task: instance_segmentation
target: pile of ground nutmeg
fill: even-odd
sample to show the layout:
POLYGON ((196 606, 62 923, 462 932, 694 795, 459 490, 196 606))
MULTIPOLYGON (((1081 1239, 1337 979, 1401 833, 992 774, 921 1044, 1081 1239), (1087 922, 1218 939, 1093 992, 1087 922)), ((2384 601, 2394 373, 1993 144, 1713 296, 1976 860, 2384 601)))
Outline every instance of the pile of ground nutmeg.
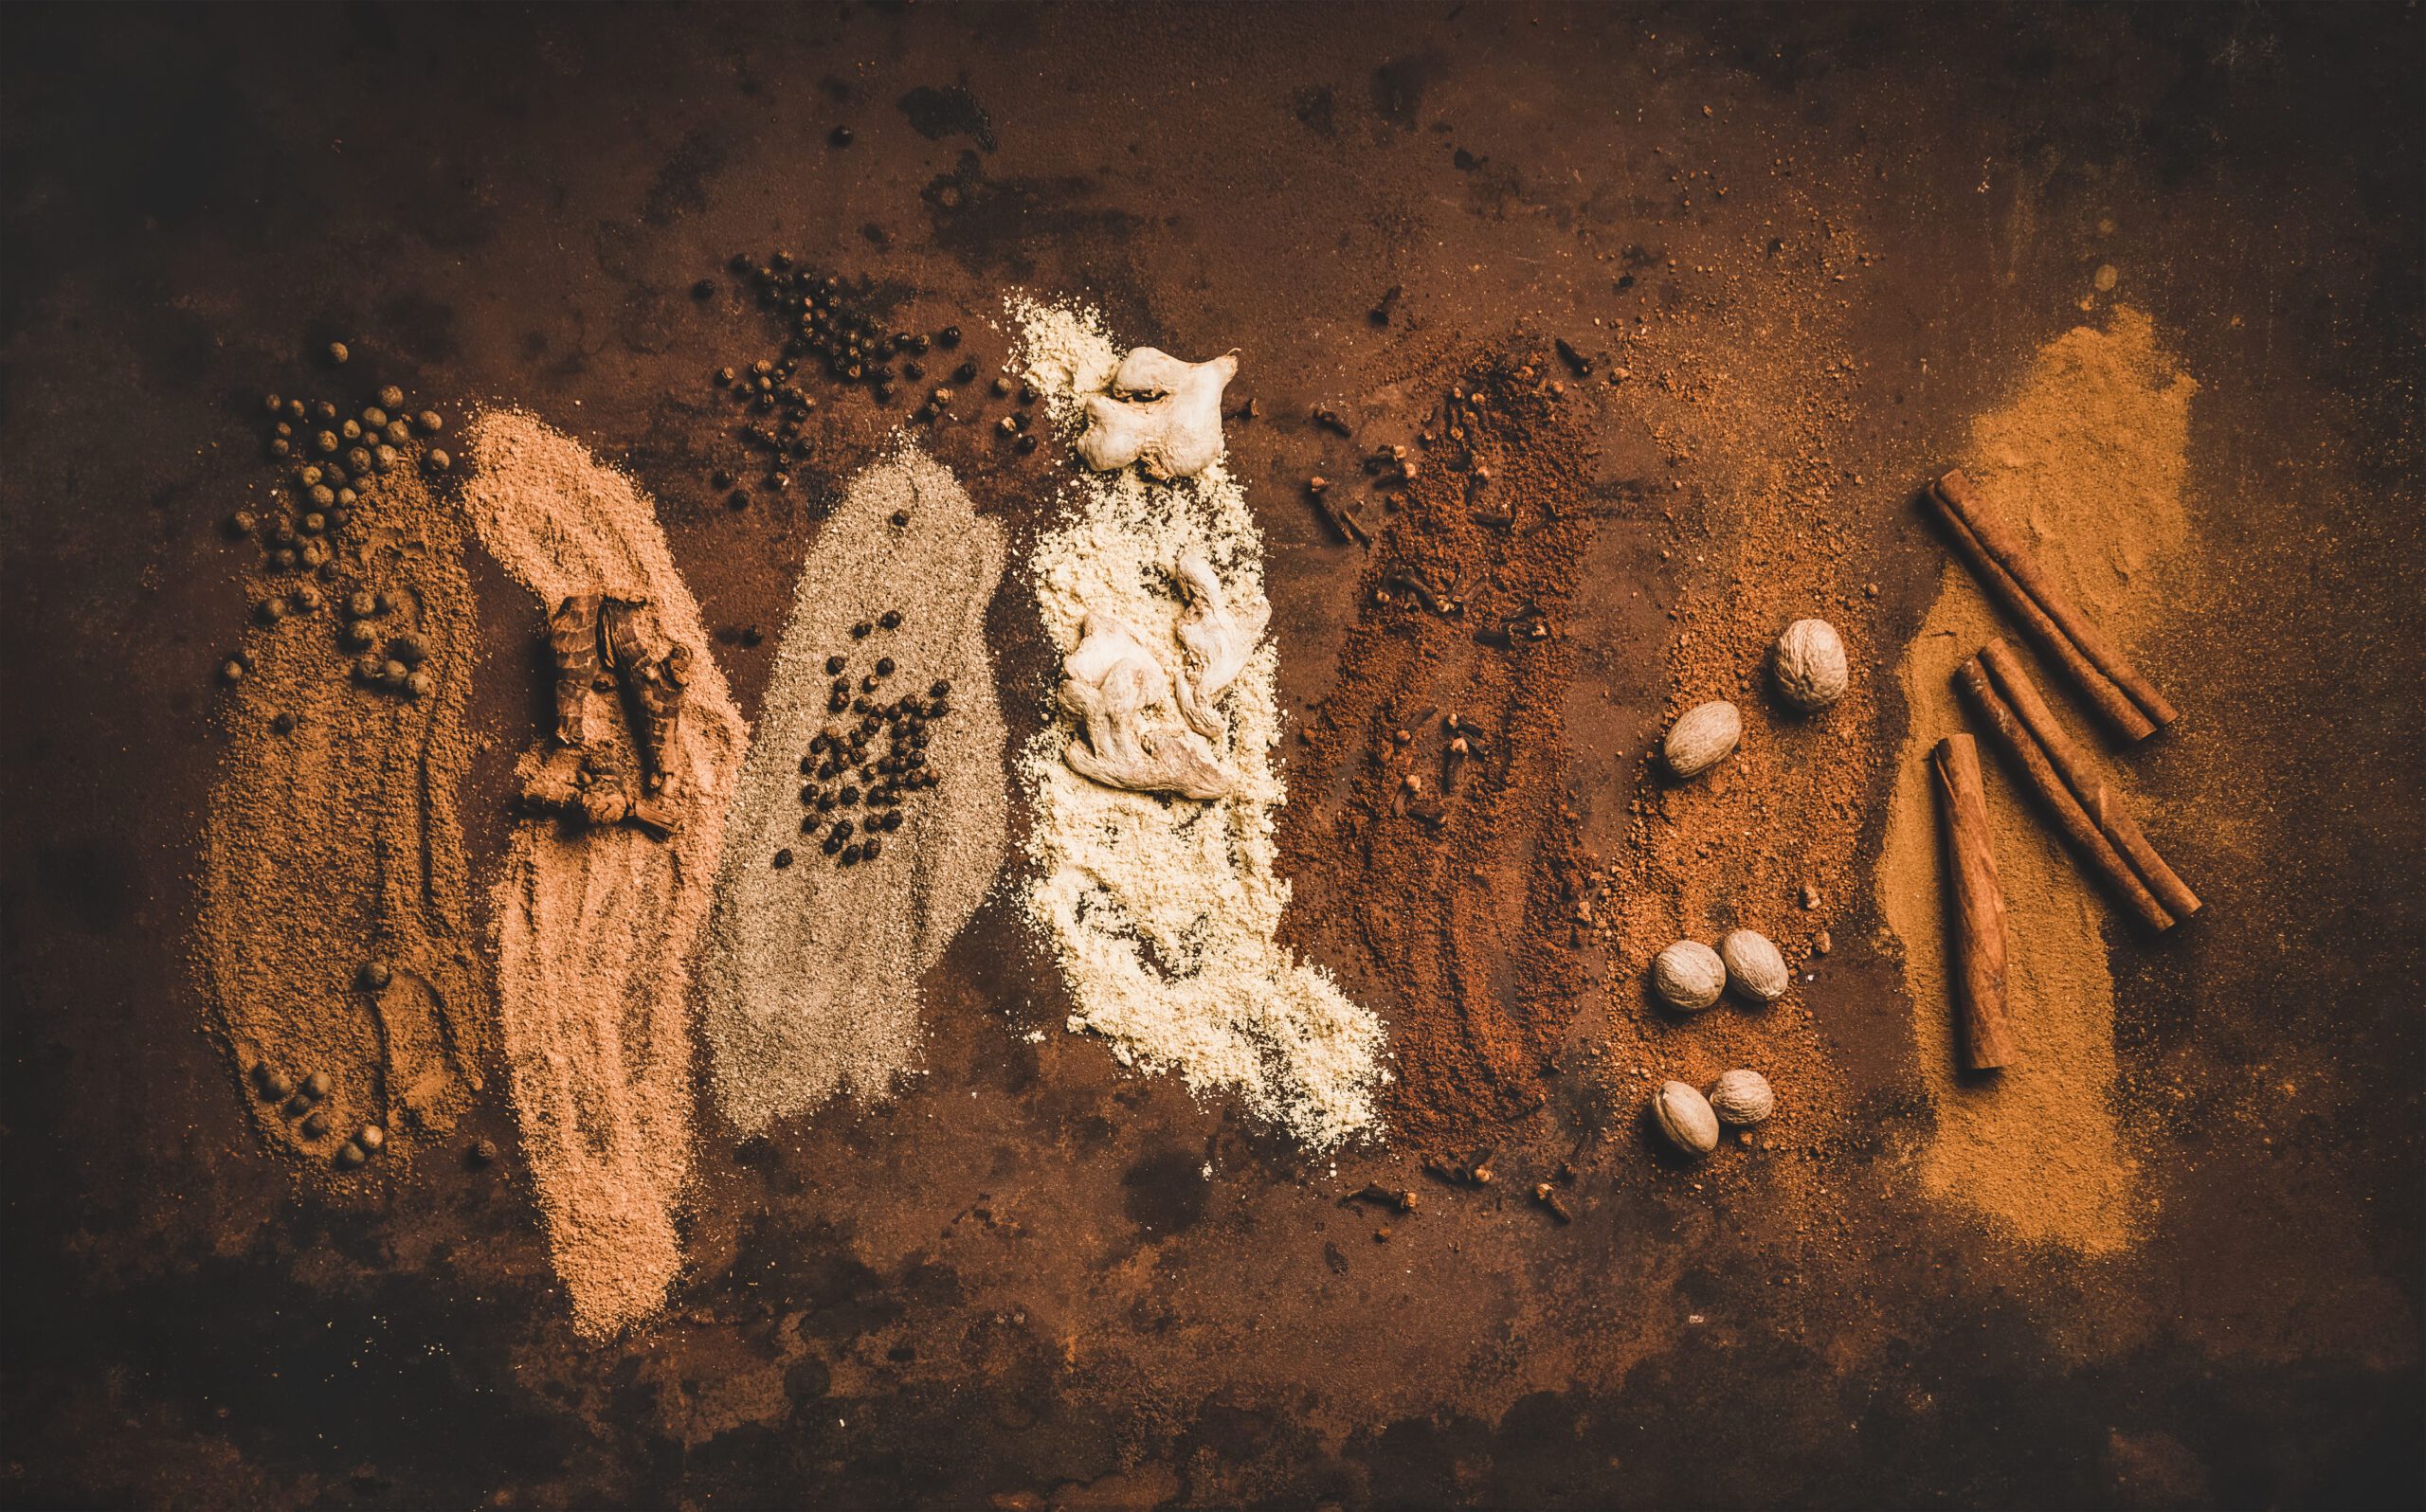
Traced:
POLYGON ((1428 1149, 1487 1139, 1546 1100, 1545 1076, 1585 981, 1574 921, 1583 859, 1566 788, 1566 709, 1576 652, 1564 630, 1596 521, 1584 506, 1593 448, 1590 405, 1545 352, 1506 354, 1466 365, 1410 456, 1397 459, 1401 495, 1363 574, 1358 620, 1347 636, 1333 690, 1307 717, 1293 772, 1302 813, 1282 836, 1283 869, 1296 889, 1292 926, 1388 1022, 1396 1076, 1385 1092, 1390 1137, 1428 1149))

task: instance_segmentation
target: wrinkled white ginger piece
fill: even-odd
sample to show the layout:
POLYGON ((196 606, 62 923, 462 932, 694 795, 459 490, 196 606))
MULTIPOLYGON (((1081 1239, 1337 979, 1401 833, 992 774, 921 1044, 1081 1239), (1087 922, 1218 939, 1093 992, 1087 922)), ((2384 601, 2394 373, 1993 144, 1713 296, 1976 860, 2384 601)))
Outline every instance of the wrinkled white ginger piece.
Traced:
POLYGON ((1087 465, 1101 472, 1139 462, 1148 474, 1162 479, 1194 477, 1220 459, 1223 449, 1220 405, 1224 387, 1239 369, 1236 351, 1203 363, 1188 363, 1156 349, 1141 347, 1130 351, 1113 375, 1110 393, 1089 396, 1083 405, 1088 426, 1076 444, 1087 465))
POLYGON ((1171 679, 1148 647, 1124 621, 1090 614, 1083 624, 1080 644, 1067 657, 1058 698, 1063 710, 1081 723, 1083 738, 1068 743, 1063 759, 1078 774, 1105 785, 1144 793, 1168 792, 1201 801, 1222 798, 1233 790, 1229 778, 1189 746, 1183 731, 1170 729, 1149 730, 1144 724, 1144 712, 1172 695, 1171 679))
POLYGON ((1259 600, 1239 610, 1229 605, 1218 575, 1203 556, 1191 551, 1181 555, 1170 569, 1185 605, 1173 631, 1182 647, 1182 667, 1174 688, 1176 702, 1186 724, 1208 739, 1218 739, 1226 728, 1216 707, 1221 695, 1244 668, 1269 621, 1269 605, 1259 600))

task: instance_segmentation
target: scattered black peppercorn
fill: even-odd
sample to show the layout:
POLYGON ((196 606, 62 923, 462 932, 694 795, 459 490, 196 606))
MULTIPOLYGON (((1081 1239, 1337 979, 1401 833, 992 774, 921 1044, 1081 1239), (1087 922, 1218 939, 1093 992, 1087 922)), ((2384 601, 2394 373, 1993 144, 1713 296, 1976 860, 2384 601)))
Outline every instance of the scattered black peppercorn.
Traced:
POLYGON ((894 527, 898 528, 906 527, 910 521, 910 513, 906 511, 895 511, 891 517, 891 522, 894 527))
POLYGON ((867 621, 860 621, 852 626, 850 633, 854 639, 863 639, 872 633, 874 626, 867 621))
POLYGON ((903 620, 898 610, 889 610, 880 616, 878 623, 886 630, 897 629, 903 620))
POLYGON ((890 676, 896 669, 896 664, 892 657, 880 657, 876 664, 876 673, 878 676, 890 676))
POLYGON ((776 869, 789 868, 794 859, 792 851, 787 848, 778 850, 774 855, 771 862, 776 869))
POLYGON ((826 659, 825 670, 829 676, 842 675, 847 664, 846 657, 841 655, 832 655, 826 659))

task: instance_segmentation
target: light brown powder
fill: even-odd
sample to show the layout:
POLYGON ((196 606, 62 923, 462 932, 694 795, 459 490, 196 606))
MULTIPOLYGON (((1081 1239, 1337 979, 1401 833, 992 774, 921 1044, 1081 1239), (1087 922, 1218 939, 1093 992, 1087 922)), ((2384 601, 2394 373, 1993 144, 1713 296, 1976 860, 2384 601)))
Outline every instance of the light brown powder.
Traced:
MULTIPOLYGON (((1951 672, 1993 635, 2016 639, 1964 569, 1949 561, 1936 600, 1898 667, 1911 714, 1898 765, 1877 888, 1883 915, 1900 942, 1925 1079, 1938 1109, 1937 1131, 1921 1165, 1928 1191, 1997 1218, 2029 1240, 2059 1242, 2092 1254, 2119 1250, 2134 1240, 2144 1215, 2113 1107, 2115 998, 2106 938, 2130 938, 2001 766, 1990 770, 1986 795, 1997 865, 2005 891, 2011 957, 2010 1013, 2023 1060, 1986 1079, 1958 1078, 1946 971, 1941 841, 1925 764, 1927 750, 1946 733, 1968 728, 1950 690, 1951 672)), ((2189 402, 2198 387, 2161 348, 2147 315, 2117 308, 2104 331, 2078 327, 2041 349, 2013 403, 1976 421, 1962 464, 1981 492, 2027 534, 2041 562, 2127 647, 2165 598, 2150 568, 2190 540, 2182 498, 2189 402)), ((2104 764, 2130 798, 2128 755, 2104 764)), ((2074 707, 2063 714, 2085 740, 2094 726, 2074 707)), ((2065 686, 2043 666, 2037 677, 2053 695, 2065 686)))
MULTIPOLYGON (((471 937, 458 796, 471 755, 462 725, 477 642, 460 522, 409 469, 401 469, 357 505, 327 582, 310 580, 323 606, 256 629, 246 642, 253 668, 224 707, 228 741, 208 807, 195 956, 220 1033, 245 1082, 246 1096, 268 1137, 320 1167, 366 1123, 390 1135, 371 1171, 412 1155, 416 1131, 444 1129, 480 1081, 488 992, 471 937), (388 593, 397 607, 371 621, 382 639, 409 631, 425 642, 433 688, 417 700, 353 680, 335 603, 353 588, 388 593), (263 1063, 293 1084, 325 1071, 334 1089, 318 1107, 328 1131, 314 1138, 300 1116, 263 1097, 252 1068, 263 1063), (386 987, 374 990, 359 973, 374 960, 389 969, 386 987), (283 734, 272 724, 281 713, 294 721, 283 734)), ((271 585, 284 596, 305 580, 278 577, 271 585)))
POLYGON ((680 826, 669 842, 626 826, 577 831, 539 819, 516 826, 495 893, 499 1009, 515 1100, 555 1262, 583 1329, 603 1334, 655 1310, 679 1268, 674 1211, 691 1160, 693 1091, 687 997, 693 953, 706 920, 730 795, 749 734, 713 657, 695 600, 673 564, 652 503, 630 479, 526 412, 491 410, 476 417, 468 429, 465 505, 481 541, 536 597, 541 614, 576 592, 645 600, 664 635, 692 650, 694 661, 663 799, 680 826))

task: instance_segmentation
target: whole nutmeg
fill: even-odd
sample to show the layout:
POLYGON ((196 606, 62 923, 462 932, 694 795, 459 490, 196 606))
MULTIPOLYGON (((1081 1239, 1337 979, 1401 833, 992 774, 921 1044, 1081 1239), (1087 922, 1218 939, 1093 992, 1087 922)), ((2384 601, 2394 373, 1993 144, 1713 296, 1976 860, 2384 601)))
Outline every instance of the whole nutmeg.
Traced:
POLYGON ((1807 713, 1824 710, 1838 701, 1847 690, 1848 673, 1845 650, 1838 632, 1825 621, 1805 618, 1793 622, 1779 636, 1773 650, 1772 674, 1781 696, 1795 708, 1807 713))
POLYGON ((1730 932, 1721 940, 1719 950, 1728 981, 1743 995, 1763 1003, 1773 1002, 1786 992, 1791 978, 1780 950, 1766 938, 1754 930, 1741 929, 1730 932))
POLYGON ((1680 1013, 1695 1013, 1716 1004, 1726 986, 1728 971, 1719 953, 1695 941, 1679 941, 1661 950, 1652 965, 1653 989, 1664 1004, 1680 1013))
POLYGON ((1671 772, 1680 780, 1697 776, 1731 753, 1742 735, 1741 712, 1730 703, 1721 700, 1700 704, 1677 718, 1663 742, 1663 757, 1671 772))
POLYGON ((1747 1127, 1766 1120, 1774 1110, 1775 1097, 1770 1084, 1758 1072, 1744 1068, 1723 1072, 1710 1088, 1707 1099, 1716 1117, 1726 1125, 1747 1127))
POLYGON ((1677 1150, 1689 1155, 1705 1155, 1716 1148, 1720 1131, 1717 1115, 1702 1093, 1686 1084, 1673 1080, 1662 1084, 1652 1103, 1653 1115, 1662 1134, 1677 1150))

